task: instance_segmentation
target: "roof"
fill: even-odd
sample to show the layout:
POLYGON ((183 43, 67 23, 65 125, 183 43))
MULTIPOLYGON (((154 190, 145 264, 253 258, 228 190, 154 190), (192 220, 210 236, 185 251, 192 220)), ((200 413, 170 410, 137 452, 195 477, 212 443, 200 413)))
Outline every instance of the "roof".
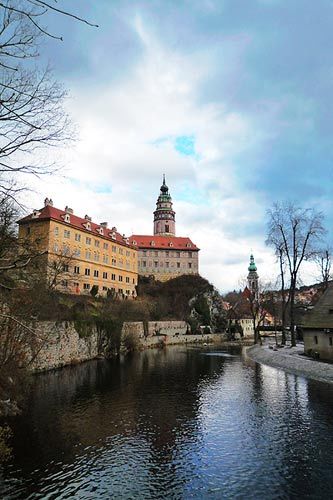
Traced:
POLYGON ((311 311, 310 311, 305 315, 302 326, 305 328, 333 328, 333 285, 330 285, 320 298, 311 311))
POLYGON ((97 236, 129 247, 133 247, 125 236, 116 231, 115 228, 108 228, 104 227, 100 224, 97 224, 86 218, 79 217, 67 211, 56 208, 50 205, 46 205, 41 209, 35 211, 38 215, 34 216, 34 212, 16 222, 20 225, 30 223, 34 223, 43 220, 52 220, 57 221, 65 225, 85 232, 97 237, 97 236), (65 216, 67 213, 70 217, 70 222, 65 222, 65 216), (91 229, 86 228, 88 221, 91 229), (103 234, 101 234, 101 230, 103 230, 103 234))
POLYGON ((132 235, 129 239, 130 243, 135 246, 139 248, 148 249, 154 248, 159 249, 166 249, 166 248, 178 250, 199 251, 199 248, 187 237, 166 236, 150 235, 132 235))

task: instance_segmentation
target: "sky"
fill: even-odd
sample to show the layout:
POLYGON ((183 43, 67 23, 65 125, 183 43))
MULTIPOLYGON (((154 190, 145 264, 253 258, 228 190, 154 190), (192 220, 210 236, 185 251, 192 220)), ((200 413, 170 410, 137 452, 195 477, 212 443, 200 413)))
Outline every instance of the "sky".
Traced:
MULTIPOLYGON (((259 275, 265 280, 274 281, 278 271, 272 250, 265 246, 267 211, 275 201, 294 201, 304 207, 313 207, 324 212, 327 229, 333 225, 332 195, 333 71, 333 0, 291 0, 97 0, 67 0, 66 8, 99 25, 97 29, 54 13, 44 20, 50 31, 63 37, 63 43, 50 38, 42 44, 40 50, 43 62, 51 65, 55 76, 70 92, 66 107, 78 131, 77 142, 63 151, 54 152, 63 168, 59 174, 35 180, 26 202, 28 209, 41 207, 46 196, 51 197, 58 208, 70 206, 78 216, 88 213, 96 222, 107 221, 124 234, 152 234, 153 212, 164 172, 172 196, 176 213, 176 232, 178 236, 189 236, 200 249, 200 273, 222 291, 238 289, 247 273, 250 253, 254 253, 259 275)), ((316 271, 309 266, 304 274, 304 282, 314 282, 316 271)))

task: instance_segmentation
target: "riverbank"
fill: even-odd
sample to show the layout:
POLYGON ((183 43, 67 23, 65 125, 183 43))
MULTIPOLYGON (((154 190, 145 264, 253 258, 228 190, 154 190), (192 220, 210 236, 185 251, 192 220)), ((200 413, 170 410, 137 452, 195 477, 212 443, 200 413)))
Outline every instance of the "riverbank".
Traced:
POLYGON ((333 365, 304 356, 304 347, 301 345, 294 347, 289 347, 280 348, 275 351, 270 349, 268 345, 260 346, 255 346, 257 345, 246 348, 246 355, 255 362, 261 363, 276 368, 284 369, 286 372, 302 376, 324 382, 328 382, 333 384, 333 365))

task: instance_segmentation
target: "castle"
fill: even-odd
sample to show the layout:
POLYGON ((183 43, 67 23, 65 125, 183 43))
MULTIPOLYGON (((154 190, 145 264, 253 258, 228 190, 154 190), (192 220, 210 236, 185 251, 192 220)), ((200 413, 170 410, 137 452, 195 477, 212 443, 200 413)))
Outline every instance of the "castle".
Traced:
POLYGON ((199 274, 199 265, 198 258, 199 248, 187 237, 180 237, 176 236, 176 228, 175 213, 169 189, 166 184, 164 175, 156 205, 156 209, 153 214, 153 235, 133 235, 129 238, 129 242, 138 249, 138 273, 143 276, 153 276, 156 280, 163 281, 185 274, 199 274))
MULTIPOLYGON (((79 217, 67 205, 64 210, 54 207, 51 199, 45 198, 44 206, 18 221, 20 241, 40 254, 39 263, 39 273, 49 286, 68 293, 89 293, 93 287, 103 296, 108 292, 121 297, 135 297, 138 275, 153 276, 158 280, 164 281, 185 274, 198 274, 198 249, 188 237, 175 237, 175 213, 172 206, 172 201, 164 176, 154 215, 154 234, 150 236, 142 235, 133 235, 129 238, 119 233, 115 227, 109 229, 106 222, 95 224, 89 216, 79 217)), ((28 268, 30 273, 34 272, 32 268, 28 268)))

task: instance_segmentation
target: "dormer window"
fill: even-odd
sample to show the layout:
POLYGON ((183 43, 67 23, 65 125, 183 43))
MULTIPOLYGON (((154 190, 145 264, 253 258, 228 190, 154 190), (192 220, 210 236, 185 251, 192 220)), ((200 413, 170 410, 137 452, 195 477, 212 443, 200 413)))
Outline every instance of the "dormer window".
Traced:
POLYGON ((91 224, 89 221, 85 224, 84 225, 87 230, 91 230, 91 224))
POLYGON ((102 227, 98 228, 97 227, 97 231, 100 235, 104 235, 104 231, 102 227))
POLYGON ((40 214, 40 211, 36 210, 34 210, 32 216, 32 218, 38 218, 40 214))
POLYGON ((67 212, 64 217, 64 221, 67 223, 70 223, 70 216, 67 212))
POLYGON ((150 243, 151 246, 155 246, 155 242, 153 239, 150 243))
POLYGON ((173 242, 169 242, 169 246, 172 247, 173 247, 173 242))
POLYGON ((114 232, 111 233, 111 238, 115 240, 116 240, 116 233, 114 232))
POLYGON ((132 242, 133 245, 137 245, 137 243, 134 239, 132 242))

